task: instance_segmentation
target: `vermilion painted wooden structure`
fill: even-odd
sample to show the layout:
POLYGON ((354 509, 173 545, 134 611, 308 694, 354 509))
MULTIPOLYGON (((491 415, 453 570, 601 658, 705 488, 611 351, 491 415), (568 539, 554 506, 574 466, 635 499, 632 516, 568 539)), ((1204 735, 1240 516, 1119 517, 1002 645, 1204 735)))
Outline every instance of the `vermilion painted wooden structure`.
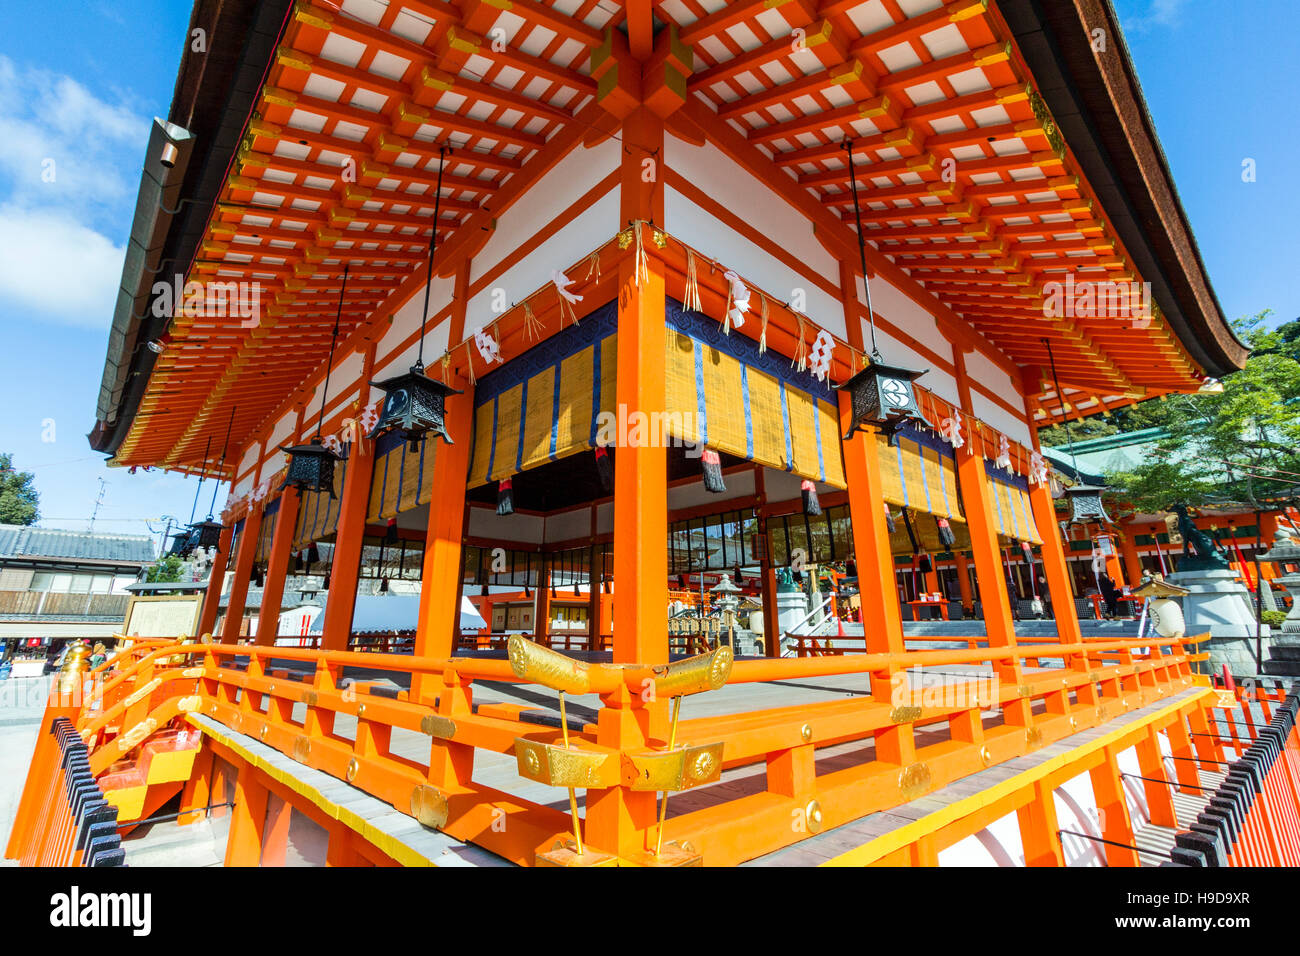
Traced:
MULTIPOLYGON (((1064 765, 1089 773, 1113 843, 1130 843, 1119 759, 1132 739, 1145 777, 1162 777, 1160 738, 1173 758, 1194 762, 1214 694, 1192 676, 1196 638, 1085 641, 1075 616, 1055 508, 1037 452, 1036 428, 1088 403, 1100 409, 1201 384, 1241 366, 1246 354, 1221 317, 1142 107, 1109 5, 1091 0, 1041 7, 1011 0, 572 3, 420 0, 217 4, 199 0, 194 17, 230 55, 214 69, 184 58, 167 136, 184 147, 183 164, 145 164, 168 200, 147 261, 127 260, 126 295, 172 265, 213 303, 221 283, 256 284, 261 310, 250 318, 191 306, 164 318, 121 313, 91 443, 121 464, 217 474, 232 483, 218 568, 200 622, 212 631, 223 577, 231 577, 224 631, 199 649, 136 643, 104 682, 99 710, 80 712, 95 772, 110 773, 173 723, 200 725, 206 740, 183 791, 186 808, 205 804, 219 766, 236 775, 228 863, 256 862, 279 837, 264 805, 272 792, 329 830, 331 863, 413 862, 409 848, 323 806, 270 752, 335 777, 442 832, 521 864, 731 864, 755 860, 1101 726, 1114 735, 1104 748, 1073 747, 1064 765), (670 528, 727 514, 764 589, 769 659, 669 661, 670 528), (526 557, 538 608, 564 568, 583 567, 593 635, 610 635, 610 653, 583 663, 548 655, 546 629, 500 653, 458 650, 460 594, 492 576, 482 555, 496 548, 526 557), (905 508, 929 551, 941 518, 971 555, 988 635, 982 646, 919 650, 903 634, 887 508, 905 508), (775 575, 797 545, 856 559, 866 652, 777 660, 775 575), (423 540, 420 612, 412 656, 347 652, 364 544, 388 523, 423 540), (428 374, 459 391, 446 401, 447 442, 407 446, 368 437, 383 381, 424 357, 428 374), (923 420, 893 442, 869 427, 852 433, 849 396, 834 387, 863 368, 876 345, 888 361, 927 370, 917 390, 923 420), (291 553, 316 540, 335 545, 320 649, 268 648, 291 553), (1050 645, 1018 642, 1004 578, 1004 548, 1024 540, 1038 547, 1060 634, 1050 645), (310 438, 319 422, 347 453, 332 495, 280 492, 285 447, 310 438), (476 682, 525 682, 544 694, 596 695, 594 719, 544 728, 516 705, 476 702, 476 682), (910 685, 916 668, 965 667, 996 682, 993 700, 928 701, 910 685), (519 778, 569 790, 573 815, 474 776, 495 754, 517 757, 519 778), (1131 314, 1052 304, 1066 281, 1149 293, 1131 314), (759 706, 755 695, 814 678, 851 681, 855 696, 759 706), (664 420, 672 442, 597 438, 599 412, 664 420), (710 500, 680 440, 722 451, 727 494, 710 500), (266 566, 259 644, 235 644, 251 575, 266 566), (349 666, 390 673, 397 696, 341 683, 349 666), (852 140, 872 313, 861 273, 846 140, 852 140), (831 517, 814 531, 799 504, 799 480, 812 483, 831 517), (428 735, 428 767, 394 752, 397 736, 428 735), (497 516, 493 487, 513 476, 517 513, 497 516), (612 489, 599 484, 591 447, 613 447, 612 489), (736 711, 690 716, 723 691, 739 695, 736 711), (334 310, 341 301, 341 340, 326 370, 334 310), (1091 54, 1097 30, 1115 39, 1111 58, 1091 54)), ((1048 775, 1011 798, 1028 863, 1065 863, 1048 775)), ((884 853, 868 843, 854 860, 932 863, 988 813, 916 834, 884 853)), ((171 790, 147 783, 140 813, 171 790)), ((1154 797, 1151 820, 1174 820, 1154 797)))

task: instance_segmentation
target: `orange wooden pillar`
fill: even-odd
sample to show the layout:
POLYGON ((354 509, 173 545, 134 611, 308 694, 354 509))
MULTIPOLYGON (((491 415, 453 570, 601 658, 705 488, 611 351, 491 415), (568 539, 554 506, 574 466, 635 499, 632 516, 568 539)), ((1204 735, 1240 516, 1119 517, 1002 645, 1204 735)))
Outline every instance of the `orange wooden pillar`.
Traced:
POLYGON ((1029 495, 1035 525, 1043 541, 1041 555, 1060 643, 1078 643, 1081 639, 1081 631, 1070 582, 1068 565, 1053 500, 1047 484, 1030 483, 1029 495))
MULTIPOLYGON (((957 467, 963 505, 971 540, 971 549, 978 579, 981 605, 990 647, 1015 647, 1014 623, 1005 579, 1001 551, 993 518, 994 510, 991 491, 978 436, 972 436, 966 447, 957 451, 957 467)), ((1005 661, 995 666, 1002 680, 1019 683, 1020 666, 1018 661, 1005 661)))
POLYGON ((964 610, 971 611, 974 602, 969 573, 969 562, 964 551, 955 552, 955 565, 961 602, 964 610))
POLYGON ((297 488, 290 486, 282 492, 275 518, 275 526, 273 534, 257 624, 256 644, 268 646, 273 645, 278 634, 279 618, 298 517, 299 493, 297 488))
MULTIPOLYGON (((884 511, 883 485, 877 449, 878 437, 874 432, 860 430, 842 444, 855 556, 859 577, 860 599, 868 653, 901 653, 905 650, 900 607, 889 537, 884 511)), ((839 398, 841 434, 847 432, 852 414, 850 395, 841 391, 839 398)))
POLYGON ((1122 588, 1125 582, 1125 575, 1121 559, 1121 554, 1116 535, 1111 534, 1111 554, 1105 557, 1105 572, 1115 583, 1117 588, 1122 588))
MULTIPOLYGON (((614 597, 614 662, 662 663, 668 660, 667 621, 667 450, 661 441, 658 448, 646 445, 619 447, 615 457, 614 524, 614 580, 632 585, 616 589, 614 597)), ((618 339, 616 404, 651 418, 662 413, 666 405, 666 300, 663 264, 651 255, 645 275, 639 275, 634 255, 622 259, 619 270, 618 339)), ((620 215, 623 222, 640 220, 641 244, 653 248, 651 228, 644 221, 663 222, 663 191, 656 178, 646 181, 644 158, 662 157, 663 122, 643 104, 624 120, 620 215)))
POLYGON ((1061 843, 1053 789, 1040 780, 1033 785, 1033 800, 1017 809, 1017 814, 1026 866, 1034 867, 1049 866, 1065 866, 1065 861, 1061 843))
POLYGON ((1089 771, 1096 805, 1099 811, 1103 839, 1113 842, 1104 845, 1108 865, 1134 867, 1140 865, 1140 859, 1136 850, 1131 849, 1134 839, 1132 824, 1114 748, 1105 747, 1103 762, 1089 771))
POLYGON ((210 634, 214 628, 218 613, 233 536, 233 526, 224 526, 221 532, 217 551, 212 564, 198 624, 198 635, 210 634))
MULTIPOLYGON (((473 389, 462 381, 453 381, 451 386, 463 390, 463 394, 446 396, 445 419, 452 444, 427 436, 425 441, 439 441, 434 460, 422 574, 420 608, 414 651, 415 656, 449 658, 453 653, 460 620, 460 583, 462 571, 462 543, 465 518, 464 496, 470 446, 472 441, 473 389)), ((418 700, 429 686, 428 675, 417 675, 413 680, 411 697, 418 700)), ((491 605, 484 612, 490 625, 491 605)))
MULTIPOLYGON (((897 580, 888 531, 878 448, 879 436, 873 431, 858 430, 846 440, 852 417, 851 397, 842 390, 838 396, 841 443, 849 503, 855 561, 859 577, 859 597, 867 653, 904 653, 905 647, 897 580)), ((896 723, 875 733, 876 760, 901 765, 911 764, 916 757, 915 740, 911 723, 896 723)), ((841 260, 839 274, 848 341, 855 349, 863 349, 862 323, 865 309, 857 293, 859 276, 850 265, 841 260)), ((871 676, 871 694, 877 701, 892 701, 899 690, 907 691, 905 674, 898 668, 871 676)))
POLYGON ((1118 528, 1117 537, 1124 568, 1124 583, 1135 589, 1140 586, 1143 574, 1142 563, 1136 548, 1135 531, 1132 525, 1123 525, 1118 528))
MULTIPOLYGON (((667 448, 662 443, 620 444, 615 453, 613 544, 613 662, 659 664, 668 661, 667 448)), ((619 263, 618 328, 616 406, 652 419, 666 408, 666 303, 663 262, 649 255, 645 271, 638 270, 636 255, 628 255, 619 263)), ((657 168, 663 157, 663 121, 642 104, 626 116, 623 127, 620 222, 635 222, 642 245, 654 249, 648 221, 663 223, 663 192, 657 168), (648 167, 657 175, 642 175, 648 167)), ((586 792, 586 836, 593 848, 622 856, 645 852, 656 821, 656 794, 617 787, 586 792)), ((668 701, 652 700, 622 690, 603 698, 597 724, 597 743, 614 748, 643 746, 648 739, 667 740, 668 701)))
MULTIPOLYGON (((855 556, 859 578, 859 594, 867 653, 903 653, 905 649, 901 615, 893 561, 884 511, 883 488, 875 432, 858 431, 842 444, 855 556)), ((874 737, 877 760, 902 766, 915 761, 915 741, 911 723, 901 723, 879 730, 874 737)), ((870 692, 877 701, 893 701, 907 679, 902 669, 892 669, 884 674, 872 674, 870 692)), ((851 397, 842 391, 839 396, 841 435, 846 434, 852 417, 851 397)))
POLYGON ((223 643, 234 643, 241 634, 244 611, 262 520, 262 510, 259 504, 253 503, 250 507, 241 530, 238 552, 236 556, 235 567, 221 639, 223 643))
POLYGON ((259 865, 261 857, 263 830, 266 815, 268 791, 263 785, 254 779, 255 772, 252 766, 243 763, 240 767, 236 780, 234 798, 224 863, 226 867, 241 866, 255 867, 259 865))
POLYGON ((374 442, 359 435, 350 452, 341 501, 331 572, 331 582, 325 612, 321 647, 325 650, 347 650, 356 600, 364 533, 375 461, 374 442))
POLYGON ((550 646, 551 588, 553 571, 546 556, 542 555, 543 561, 537 587, 534 592, 534 640, 546 646, 550 646))
MULTIPOLYGON (((614 596, 614 662, 660 663, 667 661, 667 553, 664 543, 667 527, 667 448, 630 445, 618 448, 615 460, 614 531, 614 579, 634 586, 616 588, 614 596)), ((649 416, 661 413, 665 404, 665 297, 662 264, 651 258, 648 276, 636 282, 634 260, 629 257, 621 262, 618 328, 617 405, 649 416)))
POLYGON ((214 774, 214 755, 210 746, 204 744, 195 758, 190 777, 183 786, 179 810, 180 815, 177 819, 177 825, 186 826, 206 820, 206 809, 212 801, 214 774))

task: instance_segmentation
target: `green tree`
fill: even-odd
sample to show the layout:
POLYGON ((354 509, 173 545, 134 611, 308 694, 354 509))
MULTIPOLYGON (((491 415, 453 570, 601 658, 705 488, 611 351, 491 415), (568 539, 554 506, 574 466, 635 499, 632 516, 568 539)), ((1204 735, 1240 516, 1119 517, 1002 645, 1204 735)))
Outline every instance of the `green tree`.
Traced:
POLYGON ((1295 357, 1300 329, 1267 328, 1268 311, 1234 321, 1234 331, 1253 350, 1244 369, 1223 379, 1223 392, 1171 396, 1162 403, 1166 436, 1148 453, 1143 464, 1131 472, 1107 475, 1115 498, 1130 503, 1141 511, 1159 511, 1175 501, 1194 506, 1217 502, 1233 502, 1264 510, 1283 502, 1294 503, 1300 482, 1300 364, 1295 357))
POLYGON ((39 518, 39 495, 34 486, 34 476, 31 472, 16 472, 12 466, 12 454, 0 453, 0 523, 23 525, 33 525, 39 518))
POLYGON ((177 555, 166 555, 147 569, 145 579, 146 583, 175 583, 180 581, 183 570, 183 562, 177 555))

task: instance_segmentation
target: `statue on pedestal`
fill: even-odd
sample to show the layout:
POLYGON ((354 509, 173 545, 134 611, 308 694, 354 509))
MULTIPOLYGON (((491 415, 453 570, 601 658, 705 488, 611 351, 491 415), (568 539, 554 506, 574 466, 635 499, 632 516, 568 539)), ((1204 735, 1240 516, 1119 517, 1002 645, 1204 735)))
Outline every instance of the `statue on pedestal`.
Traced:
POLYGON ((1184 552, 1179 564, 1179 571, 1208 571, 1229 570, 1230 564, 1225 553, 1219 547, 1211 535, 1197 528, 1189 514, 1187 505, 1175 504, 1170 509, 1178 518, 1178 530, 1184 541, 1184 552))

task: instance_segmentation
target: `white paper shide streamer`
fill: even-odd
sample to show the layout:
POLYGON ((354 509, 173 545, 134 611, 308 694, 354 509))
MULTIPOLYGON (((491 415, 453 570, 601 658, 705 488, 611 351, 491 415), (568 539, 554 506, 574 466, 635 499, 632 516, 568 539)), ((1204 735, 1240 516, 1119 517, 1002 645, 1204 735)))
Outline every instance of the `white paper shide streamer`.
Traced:
POLYGON ((834 339, 827 330, 821 329, 816 336, 809 355, 809 369, 815 377, 821 381, 825 381, 829 373, 834 351, 834 339))
POLYGON ((723 276, 729 283, 729 298, 730 306, 727 313, 724 329, 730 327, 739 328, 743 327, 746 315, 750 309, 751 299, 751 293, 738 274, 733 271, 726 271, 723 276))
POLYGON ((940 437, 950 445, 954 450, 963 447, 966 442, 961 432, 962 424, 962 418, 959 410, 954 408, 951 416, 943 419, 939 428, 940 437))
POLYGON ((475 345, 484 361, 489 364, 501 361, 498 343, 491 335, 483 329, 479 329, 474 334, 475 345))

